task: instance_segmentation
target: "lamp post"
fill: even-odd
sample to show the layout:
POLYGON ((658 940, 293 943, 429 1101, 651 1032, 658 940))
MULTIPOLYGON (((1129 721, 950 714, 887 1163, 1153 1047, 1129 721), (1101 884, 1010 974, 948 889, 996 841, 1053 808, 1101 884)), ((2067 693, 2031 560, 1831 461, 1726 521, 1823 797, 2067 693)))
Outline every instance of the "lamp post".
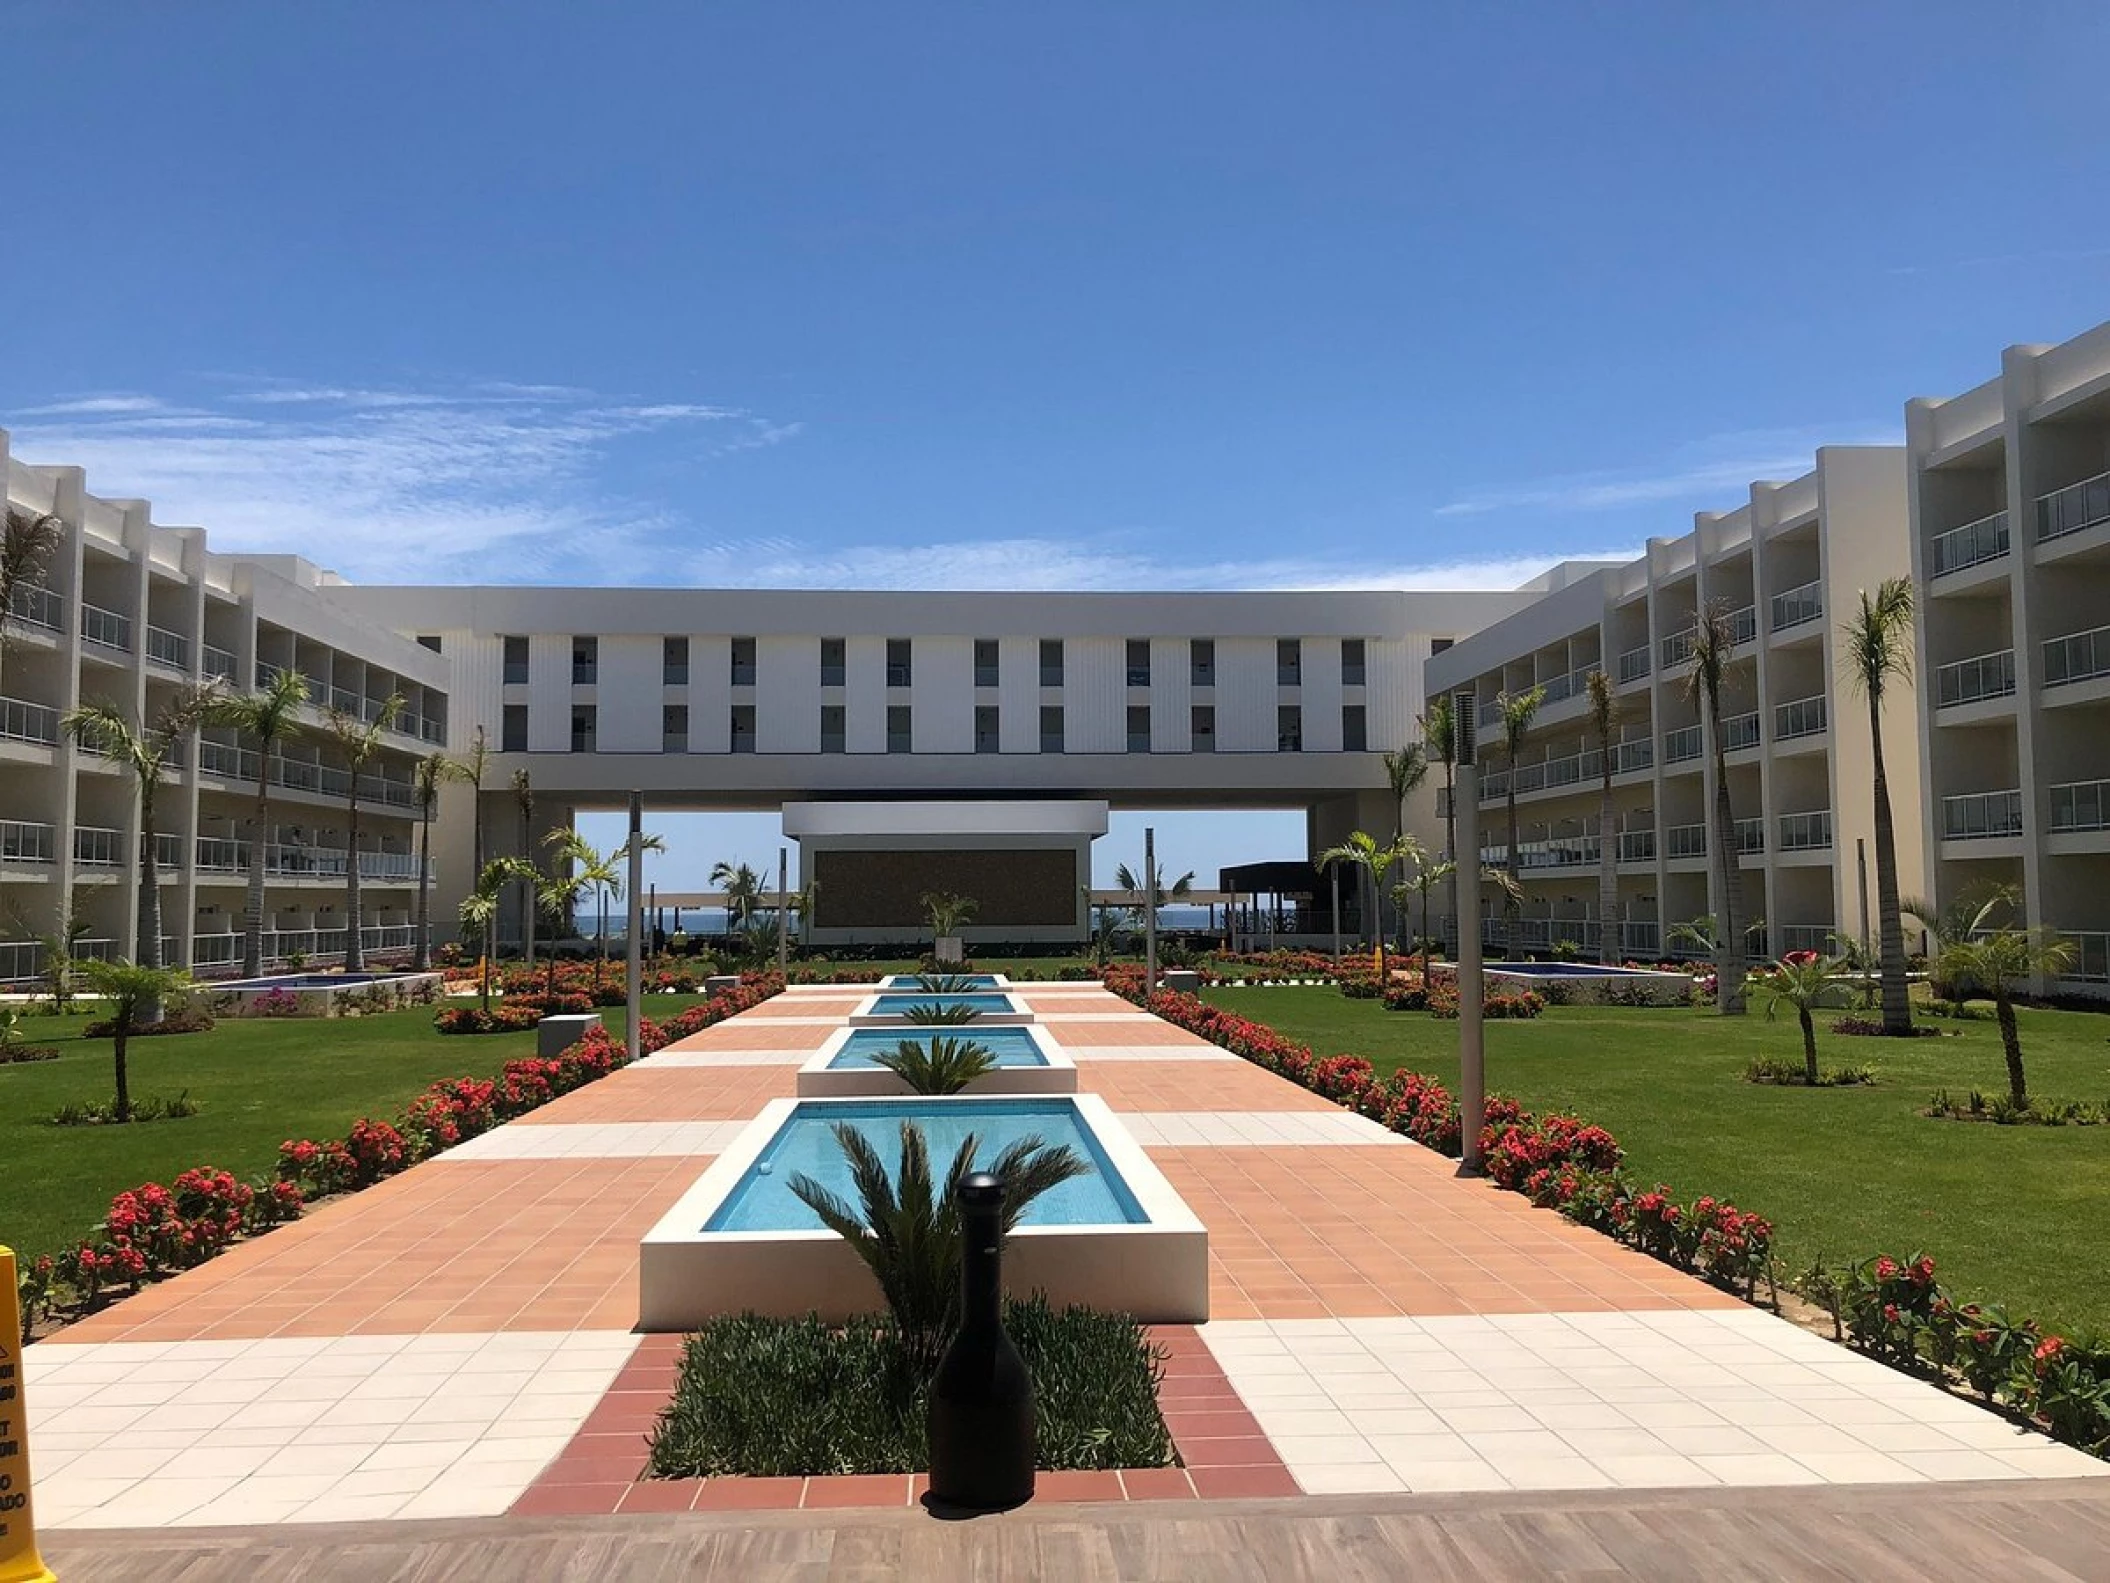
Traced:
POLYGON ((1157 987, 1157 958, 1155 889, 1156 873, 1154 850, 1154 827, 1145 827, 1145 841, 1143 885, 1144 889, 1146 960, 1146 995, 1154 993, 1157 987))
POLYGON ((628 869, 626 887, 626 991, 625 1044, 630 1060, 641 1058, 642 934, 643 874, 642 793, 634 789, 629 795, 628 869))
POLYGON ((779 976, 788 978, 788 850, 780 845, 777 895, 778 911, 777 970, 779 976))
POLYGON ((1480 1143, 1485 1113, 1483 1022, 1484 983, 1481 932, 1481 868, 1477 755, 1477 702, 1470 688, 1454 693, 1456 748, 1454 782, 1459 851, 1454 859, 1458 872, 1458 984, 1461 1069, 1461 1175, 1482 1175, 1480 1143))

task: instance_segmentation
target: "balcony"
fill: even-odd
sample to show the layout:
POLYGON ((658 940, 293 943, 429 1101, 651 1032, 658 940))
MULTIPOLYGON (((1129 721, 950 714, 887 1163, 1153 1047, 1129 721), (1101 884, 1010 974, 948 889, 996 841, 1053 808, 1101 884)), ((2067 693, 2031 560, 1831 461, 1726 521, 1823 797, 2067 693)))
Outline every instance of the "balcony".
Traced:
POLYGON ((1758 629, 1757 608, 1754 604, 1745 606, 1731 612, 1729 618, 1730 631, 1733 644, 1748 643, 1756 638, 1758 629))
POLYGON ((1600 668, 1596 661, 1542 684, 1544 691, 1543 703, 1550 705, 1587 692, 1588 677, 1600 668))
POLYGON ((1652 767, 1654 760, 1653 743, 1647 738, 1622 742, 1616 745, 1615 773, 1622 774, 1646 770, 1652 767))
POLYGON ((1725 719, 1722 724, 1724 752, 1734 751, 1759 746, 1761 739, 1760 715, 1756 710, 1725 719))
POLYGON ((1694 651, 1696 629, 1689 628, 1664 638, 1661 645, 1662 665, 1666 670, 1688 663, 1694 651))
MULTIPOLYGON (((282 788, 339 797, 346 796, 350 788, 350 775, 342 770, 302 760, 292 760, 275 755, 270 765, 269 784, 282 788)), ((199 765, 202 772, 254 786, 260 761, 256 751, 208 740, 200 744, 199 765)), ((408 808, 415 805, 415 792, 412 783, 369 774, 360 778, 360 795, 363 802, 408 808)))
POLYGON ((1808 812, 1787 814, 1780 816, 1778 850, 1784 852, 1829 850, 1833 844, 1832 815, 1828 809, 1808 812))
POLYGON ((2047 494, 2038 499, 2037 542, 2048 542, 2110 521, 2110 473, 2104 473, 2047 494))
POLYGON ((1702 729, 1696 724, 1666 733, 1663 738, 1662 762, 1667 765, 1699 759, 1703 751, 1702 729))
POLYGON ((1942 665, 1936 672, 1936 695, 1938 707, 1948 707, 2011 696, 2016 692, 2014 651, 2010 649, 1942 665))
POLYGON ((2023 828, 2022 794, 2018 789, 1945 796, 1942 801, 1942 835, 1944 840, 1969 840, 2019 836, 2023 828))
POLYGON ((1617 680, 1623 684, 1639 680, 1649 675, 1652 669, 1652 659, 1650 645, 1644 644, 1628 650, 1619 656, 1617 664, 1617 680))
POLYGON ((107 827, 77 826, 74 832, 74 861, 77 866, 92 868, 116 868, 124 865, 126 841, 124 831, 107 827))
POLYGON ((111 610, 84 602, 81 607, 83 641, 89 645, 122 653, 129 653, 132 645, 132 623, 130 618, 111 610))
POLYGON ((2051 687, 2110 676, 2110 625, 2046 641, 2043 646, 2044 686, 2051 687))
POLYGON ((2053 785, 2049 789, 2049 830, 2054 833, 2092 832, 2110 829, 2110 781, 2100 780, 2053 785))
POLYGON ((9 602, 9 616, 13 622, 55 633, 63 631, 64 601, 48 587, 25 583, 15 589, 9 602))
POLYGON ((187 672, 190 667, 190 640, 180 633, 150 625, 147 629, 146 659, 151 663, 178 672, 187 672))
POLYGON ((1937 577, 1963 570, 2007 555, 2011 549, 2008 514, 2004 510, 1936 535, 1929 543, 1929 576, 1937 577))
POLYGON ((58 712, 50 707, 17 699, 0 697, 0 740, 9 740, 45 746, 56 746, 58 739, 58 712))
POLYGON ((1670 859, 1701 858, 1706 856, 1708 849, 1707 832, 1705 824, 1689 824, 1669 827, 1664 833, 1666 856, 1670 859))
POLYGON ((1747 818, 1734 821, 1738 852, 1745 855, 1762 854, 1766 846, 1766 828, 1764 818, 1747 818))
POLYGON ((1656 854, 1656 833, 1653 829, 1623 831, 1619 836, 1618 861, 1624 863, 1654 862, 1656 854))
POLYGON ((1775 741, 1782 741, 1824 733, 1828 725, 1827 699, 1821 694, 1777 705, 1775 709, 1775 741))
POLYGON ((207 643, 201 646, 203 662, 203 674, 208 680, 215 679, 224 680, 232 685, 238 674, 238 658, 232 651, 207 643))
POLYGON ((1771 630, 1777 633, 1821 619, 1824 613, 1821 582, 1813 581, 1774 596, 1771 601, 1771 630))
POLYGON ((48 864, 54 861, 55 845, 55 831, 53 825, 11 820, 0 820, 0 863, 27 863, 48 864))

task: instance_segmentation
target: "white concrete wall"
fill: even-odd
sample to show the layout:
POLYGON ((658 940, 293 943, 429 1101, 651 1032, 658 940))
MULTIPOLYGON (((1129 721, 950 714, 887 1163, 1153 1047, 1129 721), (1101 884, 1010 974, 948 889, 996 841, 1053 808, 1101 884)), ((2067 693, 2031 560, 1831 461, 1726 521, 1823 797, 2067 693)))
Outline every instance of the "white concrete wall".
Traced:
POLYGON ((659 753, 663 745, 663 698, 664 648, 657 636, 614 634, 599 639, 597 702, 598 751, 614 753, 659 753))
POLYGON ((820 651, 817 641, 778 634, 756 639, 756 682, 753 695, 757 719, 757 753, 818 753, 820 749, 820 651))
POLYGON ((913 750, 918 753, 948 754, 971 753, 974 747, 973 714, 975 703, 973 680, 973 639, 948 635, 914 639, 911 698, 913 750))
POLYGON ((1274 637, 1218 639, 1215 648, 1217 752, 1221 753, 1273 753, 1277 747, 1278 699, 1276 641, 1274 637))

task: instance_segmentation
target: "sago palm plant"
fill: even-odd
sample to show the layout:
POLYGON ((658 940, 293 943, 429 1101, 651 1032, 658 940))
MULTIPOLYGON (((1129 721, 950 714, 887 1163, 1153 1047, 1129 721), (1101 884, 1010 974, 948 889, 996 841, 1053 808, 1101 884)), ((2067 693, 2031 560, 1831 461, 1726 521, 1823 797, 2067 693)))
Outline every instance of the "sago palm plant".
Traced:
POLYGON ((1090 1174, 1091 1168, 1071 1150, 1029 1134, 1012 1143, 990 1163, 978 1167, 979 1137, 964 1137, 941 1184, 933 1179, 927 1138, 915 1121, 901 1122, 898 1168, 891 1176, 876 1147, 848 1123, 837 1123, 832 1130, 848 1165, 854 1205, 801 1171, 789 1179, 789 1189, 854 1250, 876 1279, 912 1370, 925 1379, 935 1369, 948 1337, 958 1325, 963 1237, 958 1202, 959 1183, 977 1168, 985 1169, 1005 1182, 1002 1230, 1007 1237, 1035 1199, 1068 1180, 1090 1174))
POLYGON ((926 1040, 901 1039, 894 1050, 874 1056, 875 1064, 897 1075, 914 1094, 930 1096, 957 1095, 998 1067, 996 1057, 988 1047, 967 1038, 933 1035, 926 1040))
POLYGON ((980 1019, 982 1013, 979 1008, 956 1001, 950 1004, 912 1003, 905 1008, 902 1015, 905 1022, 925 1026, 952 1026, 969 1024, 980 1019))

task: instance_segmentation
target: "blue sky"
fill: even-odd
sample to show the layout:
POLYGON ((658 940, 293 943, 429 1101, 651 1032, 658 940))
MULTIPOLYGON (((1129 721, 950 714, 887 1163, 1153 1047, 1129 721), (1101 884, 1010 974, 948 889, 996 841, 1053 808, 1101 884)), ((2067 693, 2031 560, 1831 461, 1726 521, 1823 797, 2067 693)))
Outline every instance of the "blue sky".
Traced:
POLYGON ((2003 344, 2076 334, 2110 305, 2110 148, 2097 119, 2110 18, 2099 5, 1920 4, 1582 7, 1185 4, 968 7, 730 4, 99 5, 13 0, 4 22, 16 87, 0 106, 11 238, 0 268, 0 418, 22 459, 85 464, 99 493, 153 497, 163 521, 204 523, 224 547, 300 550, 358 579, 1067 587, 1510 584, 1558 555, 1624 550, 1740 499, 1746 480, 1802 471, 1815 444, 1896 437, 1906 396, 1954 392, 1991 375, 2003 344))

